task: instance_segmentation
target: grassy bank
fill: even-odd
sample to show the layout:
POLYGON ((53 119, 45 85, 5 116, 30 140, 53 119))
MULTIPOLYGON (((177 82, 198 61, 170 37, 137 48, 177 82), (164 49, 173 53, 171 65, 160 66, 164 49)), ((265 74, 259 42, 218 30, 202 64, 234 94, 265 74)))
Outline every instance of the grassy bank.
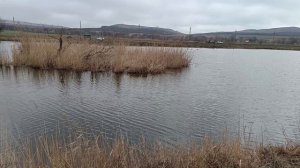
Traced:
POLYGON ((18 146, 13 147, 9 142, 0 153, 0 167, 55 167, 57 168, 82 167, 117 168, 208 168, 223 168, 274 167, 295 167, 300 166, 300 146, 291 144, 280 146, 264 146, 260 145, 252 148, 248 148, 244 147, 239 139, 231 141, 225 138, 219 143, 213 143, 210 139, 206 139, 202 144, 195 144, 190 146, 171 148, 166 147, 158 143, 155 145, 147 145, 143 140, 140 144, 133 145, 122 139, 117 140, 111 145, 106 144, 98 138, 90 140, 86 139, 81 136, 79 136, 70 143, 64 143, 53 137, 47 138, 43 137, 39 138, 34 141, 27 141, 22 143, 18 146))
POLYGON ((185 49, 180 49, 161 47, 129 47, 123 44, 118 43, 110 44, 111 45, 89 43, 88 41, 80 41, 76 43, 65 41, 60 49, 60 43, 56 40, 38 40, 27 38, 25 38, 20 41, 20 46, 16 46, 13 50, 13 54, 11 62, 5 62, 6 58, 2 57, 1 64, 11 64, 15 66, 27 66, 35 68, 48 69, 59 69, 81 71, 112 71, 118 73, 126 72, 131 73, 162 73, 170 69, 179 69, 190 66, 190 59, 185 49))

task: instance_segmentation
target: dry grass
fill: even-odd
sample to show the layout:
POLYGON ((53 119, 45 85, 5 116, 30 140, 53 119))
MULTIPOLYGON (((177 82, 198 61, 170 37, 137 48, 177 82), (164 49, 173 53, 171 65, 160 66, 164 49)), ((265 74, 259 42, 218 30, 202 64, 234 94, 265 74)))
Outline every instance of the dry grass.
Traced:
POLYGON ((206 139, 202 145, 195 144, 190 147, 185 147, 169 148, 159 144, 153 145, 148 145, 143 141, 136 145, 131 145, 123 139, 116 140, 112 145, 105 144, 98 138, 91 140, 86 139, 81 136, 79 136, 70 143, 63 143, 54 137, 48 138, 43 137, 33 141, 27 141, 21 145, 13 148, 10 144, 0 152, 0 167, 55 167, 57 168, 82 167, 117 168, 208 168, 229 168, 268 167, 295 167, 300 166, 300 146, 295 145, 258 147, 249 149, 244 148, 239 140, 234 141, 224 140, 220 143, 213 143, 210 139, 206 139))
POLYGON ((259 156, 261 159, 262 166, 263 165, 265 165, 265 167, 300 167, 300 145, 292 144, 287 144, 289 145, 281 146, 274 146, 270 145, 263 148, 260 148, 259 152, 259 156))
POLYGON ((84 42, 80 44, 67 44, 60 50, 58 50, 59 46, 59 43, 55 41, 46 42, 34 41, 29 41, 29 39, 23 39, 20 46, 14 48, 13 55, 12 64, 16 66, 27 66, 36 68, 47 69, 52 69, 50 68, 58 69, 62 69, 82 71, 90 70, 91 71, 103 71, 110 68, 110 47, 91 44, 84 42))
POLYGON ((124 46, 119 46, 116 50, 115 58, 113 66, 113 72, 122 72, 126 71, 130 73, 160 73, 166 70, 171 69, 176 69, 181 68, 188 67, 191 61, 187 54, 186 50, 179 48, 154 47, 138 47, 128 49, 124 46))
POLYGON ((6 66, 10 64, 10 62, 8 56, 4 55, 0 55, 0 65, 2 65, 6 66))
POLYGON ((91 44, 87 42, 73 43, 64 42, 63 48, 58 51, 59 43, 53 40, 41 41, 33 40, 29 38, 23 38, 21 41, 21 45, 14 48, 13 53, 12 64, 16 66, 26 66, 44 69, 61 69, 81 71, 106 71, 111 70, 117 73, 123 72, 134 73, 161 73, 169 69, 183 68, 189 66, 190 62, 190 58, 187 56, 187 52, 183 49, 161 48, 147 47, 149 48, 134 48, 128 47, 123 44, 118 44, 107 46, 108 45, 91 44))
POLYGON ((8 54, 0 52, 0 65, 3 66, 1 65, 5 66, 9 65, 11 61, 10 60, 8 54))

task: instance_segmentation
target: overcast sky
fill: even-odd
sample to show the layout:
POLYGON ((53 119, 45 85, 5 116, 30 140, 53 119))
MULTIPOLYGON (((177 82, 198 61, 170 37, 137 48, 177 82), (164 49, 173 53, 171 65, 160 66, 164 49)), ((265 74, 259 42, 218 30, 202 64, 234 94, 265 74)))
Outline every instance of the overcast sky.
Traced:
POLYGON ((71 27, 79 27, 79 22, 81 19, 83 27, 100 27, 104 25, 110 25, 119 23, 140 25, 165 27, 174 29, 185 33, 189 33, 189 27, 192 26, 192 33, 197 33, 217 31, 231 31, 252 28, 266 28, 286 26, 300 26, 300 0, 46 0, 0 0, 0 18, 5 19, 12 19, 14 15, 16 20, 31 22, 66 26, 71 27))

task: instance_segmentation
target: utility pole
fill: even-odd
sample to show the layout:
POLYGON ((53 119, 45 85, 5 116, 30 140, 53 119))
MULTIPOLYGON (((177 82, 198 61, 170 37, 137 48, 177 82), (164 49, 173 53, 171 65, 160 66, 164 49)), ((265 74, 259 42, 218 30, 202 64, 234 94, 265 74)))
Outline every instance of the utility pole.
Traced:
POLYGON ((141 38, 142 36, 141 27, 139 23, 138 27, 139 31, 138 29, 138 37, 141 38))
POLYGON ((235 30, 234 41, 236 44, 237 40, 237 30, 235 30))
POLYGON ((80 21, 80 38, 81 40, 82 33, 81 32, 82 32, 81 28, 82 30, 81 19, 80 21))
POLYGON ((192 28, 190 25, 189 34, 189 39, 190 41, 192 28))
POLYGON ((13 29, 16 30, 15 19, 13 15, 13 29))

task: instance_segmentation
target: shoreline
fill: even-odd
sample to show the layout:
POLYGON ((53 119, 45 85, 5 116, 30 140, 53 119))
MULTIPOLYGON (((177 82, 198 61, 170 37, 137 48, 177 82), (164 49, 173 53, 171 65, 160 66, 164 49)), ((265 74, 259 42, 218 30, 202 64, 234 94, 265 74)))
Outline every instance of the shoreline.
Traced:
POLYGON ((0 167, 62 167, 60 168, 74 167, 133 168, 141 168, 145 167, 150 168, 222 168, 222 167, 241 168, 276 167, 296 167, 300 166, 300 145, 289 143, 282 145, 268 145, 258 144, 250 146, 239 138, 231 139, 225 135, 219 142, 215 142, 211 139, 207 137, 200 143, 195 143, 179 146, 169 147, 158 142, 153 144, 148 144, 145 139, 141 138, 139 142, 135 143, 131 143, 123 137, 113 139, 111 143, 107 143, 99 136, 92 138, 87 138, 82 134, 74 134, 68 141, 60 140, 59 135, 53 136, 41 136, 31 140, 29 139, 22 141, 17 145, 7 142, 0 152, 0 167))
MULTIPOLYGON (((153 40, 137 41, 134 39, 125 39, 126 43, 128 43, 128 46, 137 47, 160 47, 181 48, 197 48, 218 49, 255 49, 276 50, 285 50, 296 51, 300 51, 300 45, 291 45, 271 44, 234 44, 230 43, 226 44, 214 44, 195 42, 173 42, 168 43, 168 41, 161 41, 153 40)), ((1 39, 0 37, 0 42, 10 41, 13 42, 18 42, 21 41, 17 38, 7 38, 1 39)))
MULTIPOLYGON (((100 41, 96 40, 95 37, 88 39, 83 38, 77 35, 61 35, 66 39, 72 42, 76 43, 80 43, 83 41, 87 41, 92 44, 101 44, 101 43, 110 45, 117 41, 125 44, 129 46, 140 46, 149 47, 153 46, 160 47, 169 47, 192 48, 214 48, 219 49, 217 48, 226 49, 257 49, 280 50, 289 50, 300 51, 300 44, 288 44, 270 43, 248 42, 249 43, 241 42, 234 42, 226 41, 220 44, 216 43, 211 43, 204 41, 191 40, 183 39, 159 39, 126 37, 113 37, 109 36, 104 39, 106 40, 100 41)), ((32 38, 42 40, 53 40, 53 37, 60 35, 56 34, 49 34, 37 33, 23 32, 5 31, 0 33, 0 41, 20 41, 24 38, 32 38)))

